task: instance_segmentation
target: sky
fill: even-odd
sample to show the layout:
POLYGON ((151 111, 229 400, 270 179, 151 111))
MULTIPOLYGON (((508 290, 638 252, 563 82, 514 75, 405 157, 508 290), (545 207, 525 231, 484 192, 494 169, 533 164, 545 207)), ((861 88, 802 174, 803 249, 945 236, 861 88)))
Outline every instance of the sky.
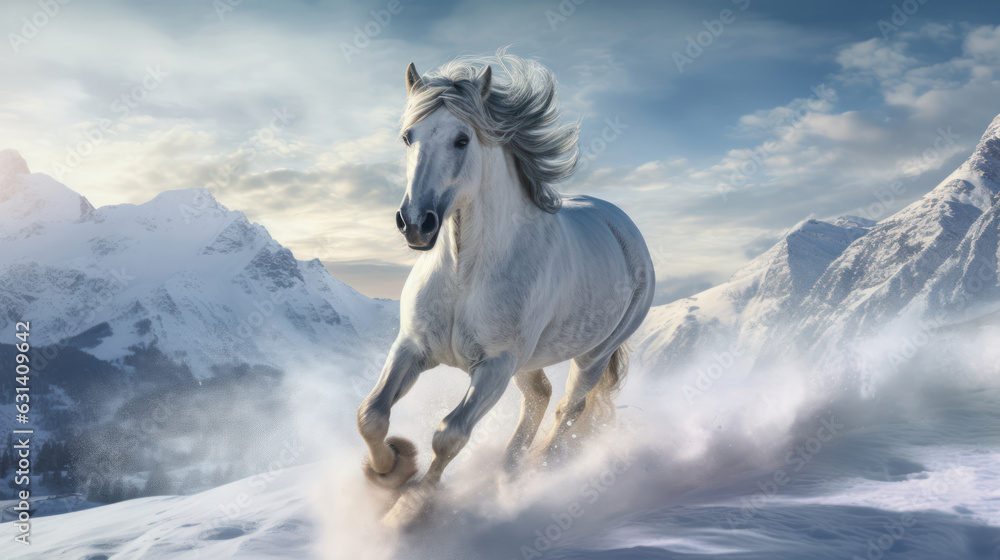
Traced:
MULTIPOLYGON (((393 217, 406 184, 397 125, 405 98, 404 70, 411 60, 422 73, 458 56, 489 54, 506 45, 509 53, 538 60, 554 72, 565 122, 580 122, 581 166, 560 190, 595 195, 623 207, 644 233, 657 269, 657 305, 693 294, 723 281, 805 218, 830 219, 849 214, 880 220, 920 197, 966 159, 986 127, 1000 111, 1000 3, 993 1, 896 0, 820 2, 744 0, 622 2, 559 0, 498 2, 393 0, 358 2, 220 0, 174 1, 7 0, 0 4, 0 148, 18 149, 34 172, 47 172, 97 205, 146 202, 162 191, 202 186, 230 209, 242 211, 301 259, 319 258, 334 275, 369 296, 397 298, 415 257, 396 230, 393 217)), ((193 195, 189 213, 204 212, 205 202, 193 195)))

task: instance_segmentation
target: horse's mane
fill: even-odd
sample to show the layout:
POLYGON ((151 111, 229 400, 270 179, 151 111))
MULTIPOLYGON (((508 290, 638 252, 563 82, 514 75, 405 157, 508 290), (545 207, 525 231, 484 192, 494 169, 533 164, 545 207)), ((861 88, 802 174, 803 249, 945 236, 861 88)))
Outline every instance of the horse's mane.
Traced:
POLYGON ((570 176, 576 166, 578 157, 578 125, 560 125, 555 80, 551 72, 539 63, 508 54, 502 48, 495 56, 457 58, 422 76, 424 86, 410 93, 400 124, 402 132, 443 105, 476 131, 481 141, 493 142, 509 150, 515 159, 521 179, 534 203, 543 210, 554 214, 561 208, 562 199, 554 184, 570 176), (480 86, 485 71, 492 64, 502 71, 493 71, 489 94, 483 97, 480 86))

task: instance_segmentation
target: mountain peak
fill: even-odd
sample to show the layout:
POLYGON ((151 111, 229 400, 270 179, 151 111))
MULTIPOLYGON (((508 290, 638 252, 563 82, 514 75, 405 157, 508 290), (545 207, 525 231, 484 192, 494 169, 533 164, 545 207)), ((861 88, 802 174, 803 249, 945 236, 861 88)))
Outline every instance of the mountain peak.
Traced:
POLYGON ((16 235, 21 236, 37 235, 43 223, 67 220, 79 220, 86 217, 94 210, 92 205, 81 195, 44 173, 31 173, 25 160, 20 153, 12 149, 0 150, 0 215, 4 218, 0 225, 0 236, 16 235))
POLYGON ((216 211, 226 213, 230 210, 220 203, 214 196, 208 188, 192 188, 163 191, 150 200, 147 204, 158 205, 176 205, 193 209, 194 211, 203 210, 216 211))
POLYGON ((832 224, 839 227, 847 229, 857 229, 866 230, 872 228, 877 223, 873 220, 853 215, 845 215, 837 218, 832 224))
POLYGON ((987 143, 992 140, 995 141, 1000 141, 1000 115, 998 115, 987 128, 982 137, 980 143, 981 144, 987 143))
POLYGON ((997 116, 986 129, 969 161, 973 166, 978 167, 980 171, 988 175, 991 175, 994 180, 1000 179, 1000 115, 997 116))
POLYGON ((26 174, 30 173, 29 169, 25 160, 17 150, 7 148, 0 151, 0 172, 7 172, 21 174, 26 174))
POLYGON ((993 160, 993 162, 1000 162, 1000 115, 998 115, 987 128, 980 140, 971 159, 974 160, 981 158, 989 160, 993 160))
POLYGON ((13 149, 4 149, 0 151, 0 187, 8 185, 17 174, 29 174, 30 171, 25 160, 20 153, 13 149))
POLYGON ((966 161, 919 201, 912 204, 895 215, 897 218, 921 212, 920 208, 927 204, 935 204, 934 200, 945 200, 973 206, 981 212, 987 211, 993 204, 994 199, 1000 191, 1000 116, 996 116, 987 128, 976 147, 966 161))

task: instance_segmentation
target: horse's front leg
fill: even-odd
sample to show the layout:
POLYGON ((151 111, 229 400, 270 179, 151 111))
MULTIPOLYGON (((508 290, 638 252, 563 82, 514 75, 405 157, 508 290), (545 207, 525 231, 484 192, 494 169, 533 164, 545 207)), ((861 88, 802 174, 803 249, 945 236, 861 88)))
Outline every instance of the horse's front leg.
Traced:
POLYGON ((395 526, 407 526, 417 519, 429 506, 434 490, 445 468, 468 442, 473 428, 499 401, 517 369, 514 356, 508 352, 503 352, 500 356, 482 361, 472 370, 470 386, 461 403, 443 419, 437 428, 432 440, 433 459, 428 471, 419 483, 405 492, 386 516, 385 523, 395 526))
POLYGON ((416 471, 416 447, 410 442, 402 438, 387 438, 391 407, 410 390, 420 373, 436 365, 427 358, 427 354, 416 341, 400 336, 392 347, 377 384, 360 406, 358 412, 358 429, 369 449, 369 458, 365 465, 365 474, 370 481, 377 485, 388 488, 400 488, 416 471))

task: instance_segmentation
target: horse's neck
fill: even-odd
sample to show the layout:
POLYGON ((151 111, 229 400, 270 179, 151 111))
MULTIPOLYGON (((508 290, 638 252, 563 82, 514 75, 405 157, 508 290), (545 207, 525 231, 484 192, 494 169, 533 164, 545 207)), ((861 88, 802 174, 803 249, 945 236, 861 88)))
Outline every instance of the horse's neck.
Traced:
POLYGON ((459 274, 467 274, 482 267, 497 263, 498 257, 506 253, 509 246, 527 220, 538 219, 541 213, 525 195, 517 173, 513 157, 500 148, 492 148, 484 157, 482 181, 478 196, 463 201, 458 207, 453 220, 452 252, 459 274))

